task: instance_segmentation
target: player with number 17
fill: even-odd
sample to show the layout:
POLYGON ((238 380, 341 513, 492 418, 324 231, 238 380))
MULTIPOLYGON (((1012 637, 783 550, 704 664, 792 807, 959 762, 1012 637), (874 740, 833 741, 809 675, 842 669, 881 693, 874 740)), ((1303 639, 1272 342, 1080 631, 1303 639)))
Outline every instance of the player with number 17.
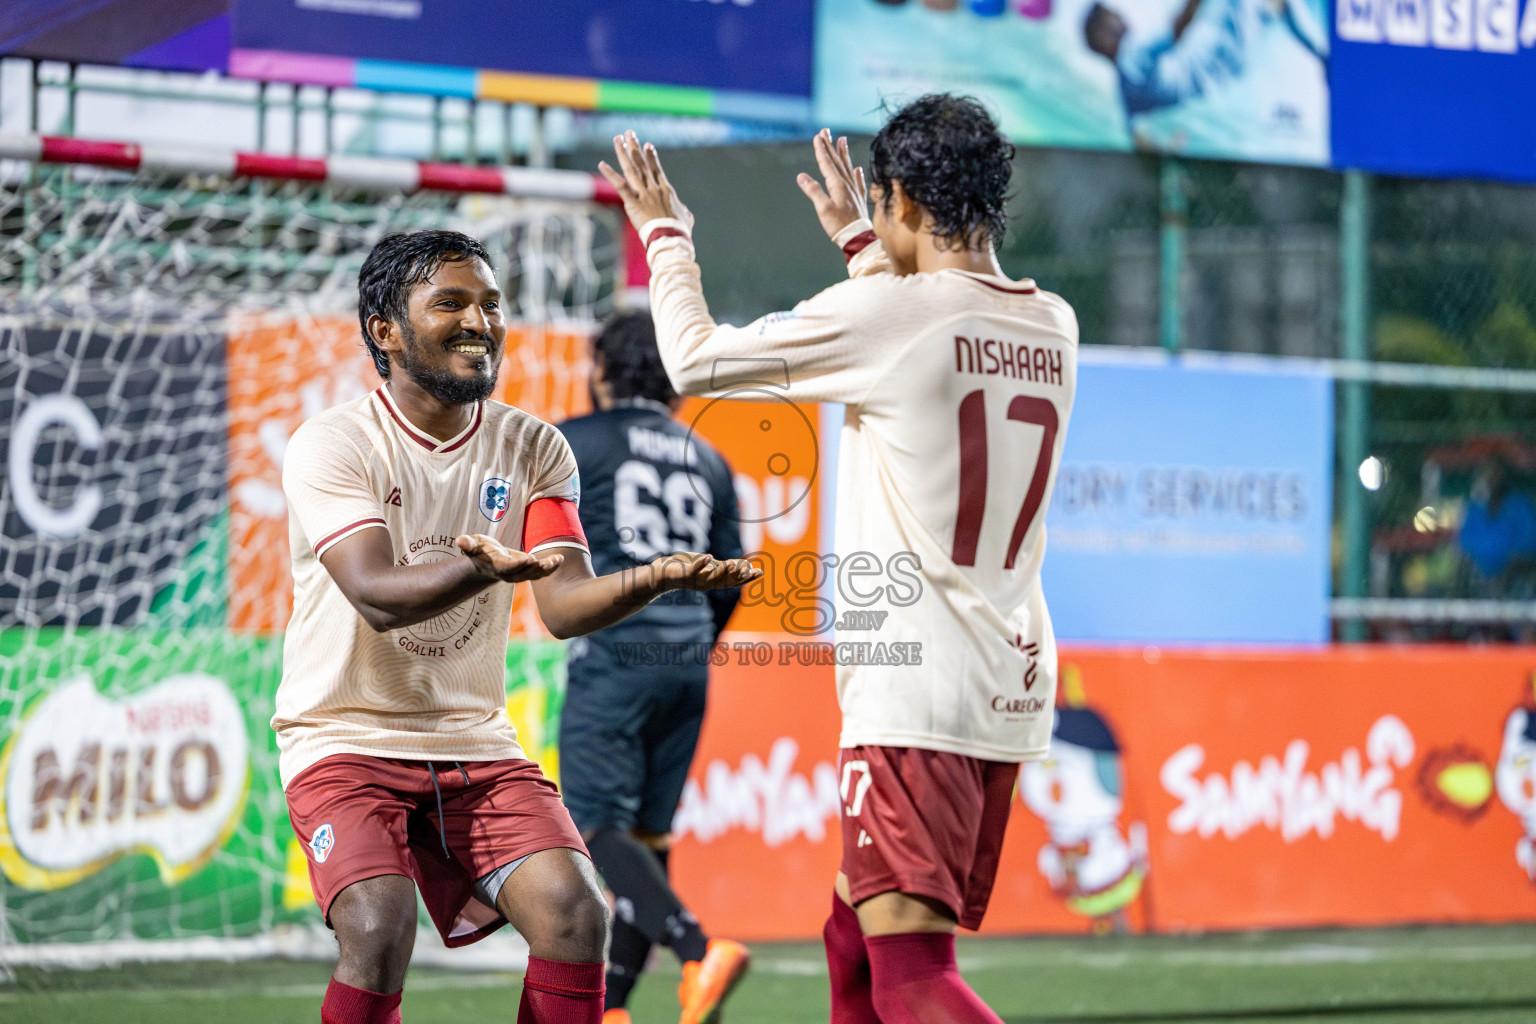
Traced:
POLYGON ((630 134, 614 139, 618 166, 600 165, 648 249, 651 303, 661 357, 677 392, 712 397, 781 369, 791 402, 841 402, 847 407, 839 443, 835 553, 840 560, 867 552, 881 564, 904 552, 919 563, 920 592, 867 578, 840 600, 889 610, 878 639, 920 645, 921 664, 838 664, 843 856, 825 932, 834 1024, 998 1023, 998 1018, 960 978, 954 957, 953 930, 979 926, 992 889, 1018 763, 1047 756, 1052 725, 1057 651, 1040 581, 1047 509, 1075 392, 1078 330, 1071 306, 1027 280, 1006 278, 993 251, 1006 227, 1005 203, 1013 150, 984 109, 973 100, 930 94, 895 112, 873 141, 868 213, 864 170, 854 166, 845 141, 822 131, 812 142, 823 183, 804 173, 797 178, 826 232, 847 259, 849 280, 741 329, 713 322, 704 299, 691 234, 693 218, 668 180, 654 147, 630 134))

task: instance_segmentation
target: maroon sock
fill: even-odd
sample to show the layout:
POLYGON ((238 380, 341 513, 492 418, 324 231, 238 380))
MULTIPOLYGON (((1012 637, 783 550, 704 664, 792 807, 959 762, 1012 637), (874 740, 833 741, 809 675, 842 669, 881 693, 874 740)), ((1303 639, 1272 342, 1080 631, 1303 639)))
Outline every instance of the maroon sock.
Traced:
POLYGON ((865 942, 870 959, 874 1008, 883 1024, 1003 1024, 1000 1020, 968 986, 959 974, 954 954, 954 935, 942 932, 915 932, 902 934, 866 937, 865 942))
POLYGON ((321 1024, 401 1024, 401 993, 382 994, 345 985, 333 978, 330 982, 321 1009, 321 1024))
POLYGON ((870 964, 863 934, 855 911, 834 892, 832 900, 832 912, 824 927, 823 934, 831 984, 831 1024, 881 1024, 872 1004, 870 964))
POLYGON ((604 1009, 604 962, 590 963, 555 961, 530 955, 516 1024, 600 1024, 604 1009))

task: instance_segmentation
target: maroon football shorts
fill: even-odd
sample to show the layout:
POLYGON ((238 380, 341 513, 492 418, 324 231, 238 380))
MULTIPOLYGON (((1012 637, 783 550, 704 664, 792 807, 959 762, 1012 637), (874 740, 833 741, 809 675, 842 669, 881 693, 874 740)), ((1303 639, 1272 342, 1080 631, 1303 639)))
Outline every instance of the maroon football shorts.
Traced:
POLYGON ((547 849, 569 848, 588 853, 555 788, 534 763, 521 759, 454 763, 340 754, 323 758, 291 780, 286 791, 290 820, 300 841, 306 845, 312 890, 328 924, 333 899, 348 885, 375 876, 398 874, 414 878, 433 921, 448 947, 477 941, 506 923, 498 912, 474 897, 476 880, 522 857, 547 849), (440 793, 443 828, 439 829, 438 804, 431 773, 434 768, 440 793))
POLYGON ((853 904, 885 892, 896 891, 931 898, 948 907, 961 926, 973 930, 980 925, 992 892, 1019 765, 942 752, 906 747, 860 746, 841 750, 840 773, 843 850, 840 870, 848 877, 853 904))

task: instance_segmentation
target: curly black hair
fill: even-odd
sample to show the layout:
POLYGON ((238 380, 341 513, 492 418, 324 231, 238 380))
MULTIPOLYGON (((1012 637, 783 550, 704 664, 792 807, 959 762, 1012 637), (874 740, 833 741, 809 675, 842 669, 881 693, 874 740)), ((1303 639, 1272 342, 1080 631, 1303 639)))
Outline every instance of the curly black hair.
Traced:
POLYGON ((1007 228, 1007 188, 1011 174, 1014 149, 985 108, 975 99, 944 94, 927 94, 896 111, 876 135, 871 152, 871 184, 879 188, 886 206, 891 202, 893 181, 899 181, 905 193, 931 215, 935 234, 945 247, 982 249, 1000 242, 1007 228))
POLYGON ((594 358, 601 363, 603 377, 614 399, 644 398, 668 404, 677 397, 662 363, 657 346, 654 323, 649 313, 636 311, 617 314, 608 320, 593 342, 594 358))
POLYGON ((364 343, 381 378, 389 379, 391 372, 388 355, 375 344, 369 333, 368 320, 372 315, 409 328, 408 300, 411 287, 428 280, 442 264, 479 259, 495 272, 489 254, 481 242, 460 232, 441 230, 424 230, 415 232, 390 234, 380 239, 366 257, 359 274, 359 319, 364 343))

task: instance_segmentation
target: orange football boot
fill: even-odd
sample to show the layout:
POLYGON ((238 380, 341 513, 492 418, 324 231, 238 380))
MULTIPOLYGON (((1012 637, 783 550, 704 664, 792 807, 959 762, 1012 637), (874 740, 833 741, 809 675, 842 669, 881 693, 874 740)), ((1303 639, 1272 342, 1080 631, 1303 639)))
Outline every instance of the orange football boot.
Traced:
POLYGON ((708 942, 706 954, 702 961, 687 961, 682 966, 683 976, 678 992, 682 1010, 679 1024, 714 1024, 718 1019, 721 1005, 745 974, 750 964, 750 951, 742 943, 727 939, 713 939, 708 942))
POLYGON ((632 1024, 632 1020, 629 1011, 624 1007, 610 1009, 605 1011, 602 1018, 602 1024, 632 1024))

